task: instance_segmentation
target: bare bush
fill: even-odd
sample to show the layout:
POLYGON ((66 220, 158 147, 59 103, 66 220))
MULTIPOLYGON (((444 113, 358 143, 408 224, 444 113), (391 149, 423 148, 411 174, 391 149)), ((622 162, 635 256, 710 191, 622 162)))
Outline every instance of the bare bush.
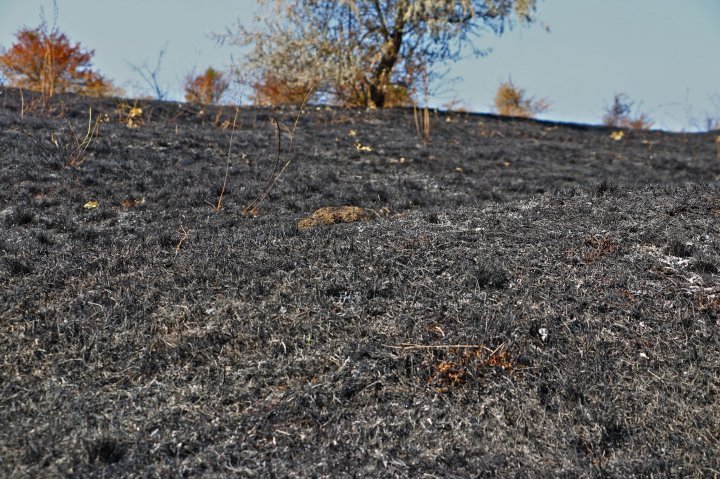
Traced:
POLYGON ((619 93, 614 96, 613 103, 606 110, 601 122, 606 126, 620 128, 643 129, 643 130, 651 128, 654 123, 650 117, 644 113, 637 113, 633 114, 634 103, 624 93, 619 93))

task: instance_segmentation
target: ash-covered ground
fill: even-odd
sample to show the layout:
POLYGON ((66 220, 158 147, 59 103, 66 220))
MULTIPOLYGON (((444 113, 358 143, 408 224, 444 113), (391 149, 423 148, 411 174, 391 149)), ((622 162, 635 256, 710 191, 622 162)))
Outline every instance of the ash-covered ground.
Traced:
POLYGON ((460 113, 432 113, 430 143, 419 140, 412 110, 363 111, 310 107, 302 111, 241 108, 233 131, 234 109, 145 101, 59 97, 41 109, 30 94, 4 88, 0 98, 0 477, 374 476, 379 477, 711 477, 720 473, 720 227, 718 133, 690 134, 624 130, 622 139, 606 128, 509 119, 460 113), (367 208, 366 221, 298 228, 298 221, 329 205, 367 208), (253 217, 242 212, 265 187, 277 161, 275 115, 280 120, 280 165, 289 164, 253 217), (102 118, 97 137, 83 146, 91 106, 93 119, 102 118), (215 208, 229 167, 221 209, 215 208), (298 117, 291 149, 289 132, 298 117))

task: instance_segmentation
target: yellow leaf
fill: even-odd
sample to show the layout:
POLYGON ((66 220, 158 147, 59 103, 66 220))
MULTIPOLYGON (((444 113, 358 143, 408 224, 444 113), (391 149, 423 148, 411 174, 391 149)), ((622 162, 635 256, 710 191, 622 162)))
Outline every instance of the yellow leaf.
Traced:
POLYGON ((99 206, 99 202, 95 200, 92 200, 85 203, 83 207, 86 209, 94 209, 98 207, 99 206))
POLYGON ((356 147, 357 151, 367 152, 371 152, 372 150, 373 149, 369 146, 360 144, 359 142, 356 142, 354 146, 356 147))
POLYGON ((610 136, 612 140, 618 141, 622 140, 624 137, 624 132, 622 131, 613 131, 610 136))

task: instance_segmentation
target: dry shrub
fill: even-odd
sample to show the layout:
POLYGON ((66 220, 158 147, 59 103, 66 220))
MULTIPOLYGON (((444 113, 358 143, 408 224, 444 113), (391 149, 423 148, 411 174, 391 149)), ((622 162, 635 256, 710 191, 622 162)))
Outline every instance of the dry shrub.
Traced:
POLYGON ((253 103, 260 106, 269 106, 274 107, 284 105, 291 105, 300 106, 305 100, 308 94, 312 89, 311 85, 294 84, 270 73, 265 73, 259 80, 252 83, 253 94, 251 98, 253 103))
POLYGON ((536 115, 549 109, 551 104, 545 99, 537 99, 527 96, 525 90, 517 87, 509 80, 500 84, 496 93, 494 102, 496 111, 499 115, 526 118, 532 118, 536 115))
POLYGON ((71 44, 67 36, 56 28, 50 30, 44 23, 34 29, 22 29, 16 35, 16 42, 0 58, 0 68, 11 86, 27 89, 40 92, 44 101, 57 93, 70 92, 96 96, 106 96, 120 93, 111 83, 91 68, 94 51, 83 49, 80 43, 71 44))
POLYGON ((644 130, 650 129, 654 123, 645 113, 641 113, 633 115, 633 110, 634 102, 630 101, 627 95, 621 93, 614 96, 613 104, 607 108, 602 120, 603 125, 610 127, 621 128, 639 129, 644 130))
MULTIPOLYGON (((109 121, 108 115, 93 116, 92 109, 88 109, 87 128, 83 131, 79 131, 71 121, 61 113, 59 117, 65 120, 65 127, 54 129, 50 134, 49 142, 39 141, 34 134, 28 132, 29 139, 39 148, 39 153, 49 164, 63 169, 80 167, 90 156, 89 148, 99 135, 100 125, 109 121)), ((92 205, 85 208, 93 208, 92 205)))
POLYGON ((208 66, 205 72, 199 75, 188 75, 184 81, 185 100, 190 103, 209 104, 218 104, 229 87, 229 83, 225 78, 223 73, 208 66))
MULTIPOLYGON (((347 81, 347 79, 342 79, 332 83, 332 87, 327 88, 334 93, 330 97, 331 102, 339 106, 351 108, 358 107, 378 107, 373 101, 370 86, 362 79, 358 79, 354 81, 347 81)), ((414 105, 413 93, 404 83, 398 82, 396 83, 388 83, 381 86, 384 98, 382 107, 386 108, 397 107, 409 107, 414 105)))
POLYGON ((472 107, 468 104, 466 100, 457 98, 452 98, 446 102, 440 107, 447 112, 466 113, 472 111, 472 107))
POLYGON ((655 124, 647 115, 643 113, 637 117, 629 120, 625 125, 627 128, 645 130, 649 129, 655 124))
POLYGON ((93 122, 92 109, 88 110, 88 122, 87 129, 84 135, 79 134, 66 118, 68 135, 65 139, 60 135, 53 133, 51 138, 54 144, 62 154, 65 159, 65 168, 76 168, 82 165, 88 159, 88 149, 92 143, 99 135, 99 129, 102 118, 97 116, 93 122))
MULTIPOLYGON (((291 105, 300 106, 306 99, 310 91, 318 91, 317 85, 320 80, 316 78, 315 83, 304 83, 297 81, 287 80, 278 75, 270 73, 265 73, 260 80, 253 82, 251 86, 253 93, 251 98, 253 103, 260 106, 272 106, 291 105)), ((334 81, 321 82, 324 84, 323 91, 333 91, 331 95, 316 94, 310 96, 309 101, 321 100, 330 104, 347 108, 364 107, 372 105, 370 98, 370 90, 367 84, 361 79, 338 78, 334 81)), ((384 85, 385 97, 384 107, 413 106, 413 94, 408 87, 401 83, 384 85)))

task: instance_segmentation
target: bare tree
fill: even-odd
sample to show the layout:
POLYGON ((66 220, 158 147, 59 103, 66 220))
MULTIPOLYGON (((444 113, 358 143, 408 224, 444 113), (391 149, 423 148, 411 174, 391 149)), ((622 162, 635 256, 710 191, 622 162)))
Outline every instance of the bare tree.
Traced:
POLYGON ((251 48, 243 63, 236 68, 249 75, 254 85, 262 85, 268 82, 285 84, 291 89, 310 90, 342 104, 384 107, 392 95, 403 97, 399 89, 414 93, 422 73, 429 74, 437 64, 458 60, 467 47, 476 56, 486 52, 477 47, 476 41, 483 33, 490 32, 499 35, 516 23, 529 24, 535 20, 536 0, 257 0, 263 8, 261 16, 255 23, 260 28, 248 29, 240 25, 217 36, 222 41, 251 48))
POLYGON ((140 65, 129 63, 128 64, 132 70, 140 76, 152 93, 155 98, 159 100, 165 100, 168 96, 168 90, 166 86, 161 84, 159 78, 163 58, 166 52, 167 44, 161 49, 159 50, 155 66, 151 69, 148 64, 147 60, 140 65))

